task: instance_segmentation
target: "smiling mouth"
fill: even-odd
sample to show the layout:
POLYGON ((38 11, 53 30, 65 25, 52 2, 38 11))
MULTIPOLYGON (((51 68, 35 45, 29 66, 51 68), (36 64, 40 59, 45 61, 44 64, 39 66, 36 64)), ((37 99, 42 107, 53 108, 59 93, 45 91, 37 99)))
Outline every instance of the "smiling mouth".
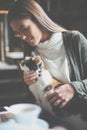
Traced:
POLYGON ((31 42, 33 38, 32 37, 28 37, 28 38, 24 40, 28 43, 30 43, 31 42))

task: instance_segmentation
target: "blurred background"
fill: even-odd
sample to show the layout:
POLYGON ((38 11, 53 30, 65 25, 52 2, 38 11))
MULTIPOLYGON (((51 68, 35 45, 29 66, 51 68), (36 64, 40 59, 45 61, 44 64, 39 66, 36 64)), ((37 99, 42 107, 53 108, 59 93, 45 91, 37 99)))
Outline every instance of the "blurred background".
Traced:
MULTIPOLYGON (((15 0, 0 0, 0 104, 1 102, 0 106, 8 104, 7 105, 14 103, 21 102, 25 102, 30 101, 29 99, 31 95, 27 89, 28 88, 23 86, 27 86, 23 83, 21 76, 21 73, 19 69, 18 65, 20 61, 23 57, 24 55, 23 50, 23 46, 22 41, 19 40, 14 38, 12 31, 8 23, 7 17, 9 8, 10 8, 14 1, 17 1, 15 0)), ((83 33, 86 38, 87 36, 87 0, 36 0, 43 8, 45 11, 53 21, 54 21, 67 29, 74 30, 78 30, 82 33, 83 33)), ((32 99, 33 101, 33 98, 32 99)))

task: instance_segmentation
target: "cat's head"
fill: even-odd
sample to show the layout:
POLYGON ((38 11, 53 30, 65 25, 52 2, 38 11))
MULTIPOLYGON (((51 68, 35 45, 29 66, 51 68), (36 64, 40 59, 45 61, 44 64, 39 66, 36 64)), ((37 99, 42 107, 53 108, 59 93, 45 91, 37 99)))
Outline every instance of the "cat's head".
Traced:
POLYGON ((32 70, 36 71, 41 72, 43 68, 44 67, 43 62, 40 56, 38 55, 34 55, 36 56, 27 56, 21 61, 19 65, 22 71, 27 71, 32 70))

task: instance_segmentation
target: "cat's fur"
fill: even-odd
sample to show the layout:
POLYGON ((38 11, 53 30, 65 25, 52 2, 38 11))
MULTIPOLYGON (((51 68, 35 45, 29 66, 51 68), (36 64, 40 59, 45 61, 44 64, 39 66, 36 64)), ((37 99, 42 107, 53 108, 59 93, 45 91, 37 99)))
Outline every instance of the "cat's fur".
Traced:
POLYGON ((20 66, 21 70, 26 71, 32 70, 32 69, 36 71, 39 75, 38 79, 36 79, 36 82, 30 85, 29 84, 29 88, 35 97, 36 100, 39 105, 44 109, 50 112, 52 113, 50 114, 54 114, 53 109, 52 111, 52 106, 50 104, 47 100, 46 96, 47 92, 51 91, 49 92, 53 91, 53 89, 56 85, 60 85, 61 83, 57 81, 57 80, 53 78, 49 72, 49 71, 44 68, 44 65, 42 61, 40 56, 28 56, 30 57, 25 57, 25 59, 20 62, 20 66))

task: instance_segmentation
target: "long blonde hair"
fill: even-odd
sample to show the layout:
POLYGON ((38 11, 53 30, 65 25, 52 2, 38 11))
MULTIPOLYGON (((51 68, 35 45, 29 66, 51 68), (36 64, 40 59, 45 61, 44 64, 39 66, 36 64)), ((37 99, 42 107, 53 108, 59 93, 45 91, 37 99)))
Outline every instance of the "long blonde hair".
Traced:
MULTIPOLYGON (((37 21, 46 29, 51 32, 63 32, 67 30, 57 24, 51 20, 42 8, 36 1, 32 0, 20 0, 16 2, 15 1, 16 6, 18 3, 18 7, 17 5, 16 7, 15 9, 14 6, 12 10, 10 10, 10 13, 8 13, 12 16, 13 15, 14 16, 14 14, 12 14, 12 11, 15 12, 16 10, 16 9, 17 7, 18 8, 17 11, 19 8, 20 5, 21 11, 23 12, 22 8, 23 9, 24 9, 29 13, 34 16, 37 21)), ((16 12, 16 13, 20 13, 18 12, 20 11, 16 12)), ((12 18, 14 19, 14 17, 12 18)))

